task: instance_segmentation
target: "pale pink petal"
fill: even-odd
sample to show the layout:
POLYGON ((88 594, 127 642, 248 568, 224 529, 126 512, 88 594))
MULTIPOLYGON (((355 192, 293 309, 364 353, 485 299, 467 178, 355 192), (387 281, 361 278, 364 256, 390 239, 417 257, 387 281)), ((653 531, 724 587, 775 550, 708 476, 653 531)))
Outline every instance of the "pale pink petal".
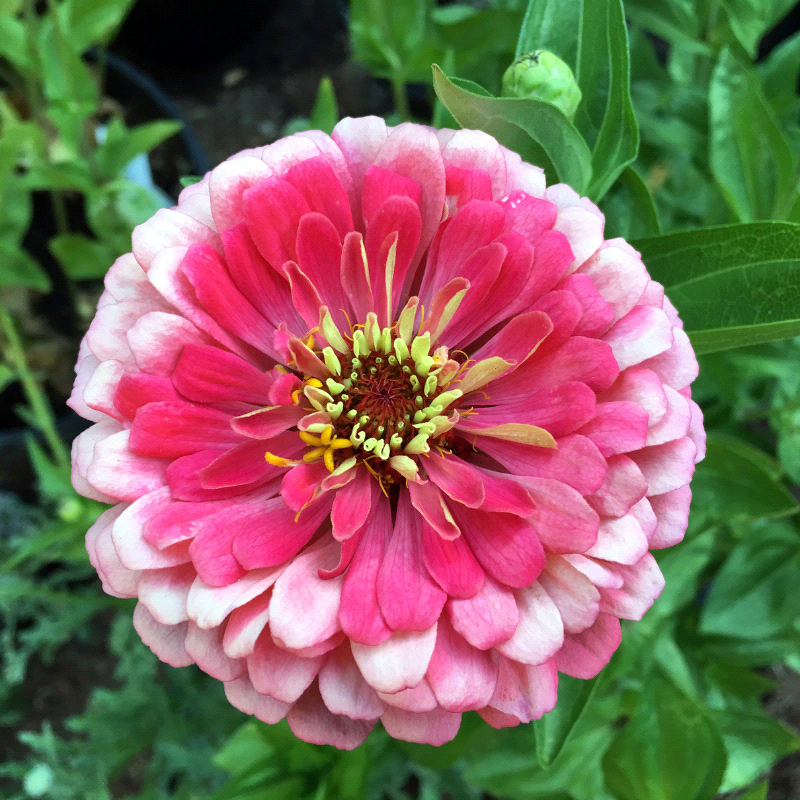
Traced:
POLYGON ((571 634, 585 630, 593 624, 598 614, 600 597, 598 591, 588 579, 560 556, 548 555, 547 564, 538 581, 556 605, 563 621, 564 631, 571 634))
POLYGON ((379 692, 393 693, 416 686, 424 677, 434 648, 436 637, 436 625, 425 632, 397 631, 380 644, 372 646, 351 641, 353 655, 366 681, 379 692))
POLYGON ((298 701, 294 703, 287 715, 287 721, 294 734, 304 740, 313 744, 328 744, 342 750, 352 750, 362 744, 374 726, 375 721, 355 720, 343 715, 334 715, 326 708, 320 695, 319 689, 315 685, 308 689, 298 701))
POLYGON ((656 561, 650 553, 645 553, 641 560, 630 566, 613 564, 608 567, 615 571, 625 581, 621 588, 600 588, 601 611, 623 619, 639 620, 652 605, 663 589, 665 584, 663 576, 656 561))
POLYGON ((395 708, 390 706, 381 717, 381 722, 391 737, 401 740, 439 746, 455 738, 460 726, 461 718, 461 713, 452 713, 439 708, 425 713, 416 713, 395 708))
POLYGON ((553 656, 563 644, 564 626, 559 609, 539 582, 535 582, 530 586, 515 592, 516 600, 519 613, 519 621, 513 636, 496 647, 497 651, 511 660, 532 665, 542 664, 553 656))
POLYGON ((155 620, 141 601, 134 609, 133 618, 133 625, 142 640, 158 658, 173 667, 183 667, 194 663, 193 658, 187 654, 184 644, 188 627, 188 621, 174 626, 161 624, 155 620))
POLYGON ((448 607, 453 627, 472 645, 481 650, 487 650, 512 637, 518 625, 519 615, 517 603, 513 593, 487 576, 482 588, 477 594, 470 598, 449 600, 448 607))
POLYGON ((619 621, 616 617, 601 613, 591 627, 577 634, 569 634, 565 636, 564 647, 556 654, 555 659, 558 670, 573 677, 584 679, 593 678, 607 663, 621 641, 621 629, 619 621))
POLYGON ((648 498, 657 519, 657 526, 649 544, 652 549, 659 549, 672 546, 682 541, 687 525, 692 493, 690 487, 687 485, 666 493, 648 498))
POLYGON ((234 680, 225 683, 225 693, 228 700, 233 706, 246 714, 255 716, 262 721, 268 724, 275 724, 285 717, 291 707, 290 703, 282 703, 268 696, 260 694, 255 690, 250 681, 245 675, 234 680))
POLYGON ((269 621, 269 604, 271 597, 271 592, 267 591, 244 604, 232 610, 225 626, 225 633, 223 639, 223 650, 229 657, 238 659, 250 656, 254 651, 256 642, 269 621))
POLYGON ((494 694, 490 701, 490 706, 525 723, 540 718, 555 706, 557 697, 558 676, 554 658, 540 665, 520 664, 501 655, 499 658, 497 683, 494 694))
POLYGON ((324 661, 324 656, 305 658, 278 647, 272 640, 269 630, 264 629, 256 644, 254 651, 247 659, 247 668, 250 679, 258 692, 285 703, 294 703, 313 681, 324 661))
POLYGON ((310 549, 295 558, 279 577, 274 586, 270 606, 270 627, 273 638, 278 644, 288 649, 301 649, 311 647, 328 639, 340 630, 339 610, 343 576, 322 580, 318 575, 319 569, 331 569, 338 560, 339 545, 332 539, 327 545, 310 549))
POLYGON ((197 575, 191 564, 186 564, 175 567, 156 570, 143 570, 137 584, 137 591, 139 599, 146 607, 156 621, 166 625, 176 625, 188 619, 187 600, 190 588, 197 575))
POLYGON ((452 627, 445 617, 438 624, 436 645, 428 667, 427 680, 440 706, 448 711, 457 712, 479 709, 487 705, 494 692, 497 676, 497 666, 489 652, 476 649, 465 641, 452 627))
POLYGON ((393 694, 379 692, 378 696, 385 705, 417 713, 431 711, 437 707, 437 700, 427 680, 424 679, 413 688, 405 689, 393 694))
POLYGON ((194 660, 202 670, 221 681, 231 681, 246 674, 246 663, 244 659, 233 659, 226 655, 222 646, 224 631, 223 627, 208 629, 202 629, 190 621, 188 627, 184 645, 187 652, 194 660))
POLYGON ((332 714, 344 715, 352 719, 362 719, 371 720, 381 715, 386 707, 375 691, 364 679, 353 657, 349 644, 345 643, 330 653, 319 674, 319 690, 325 704, 332 714))

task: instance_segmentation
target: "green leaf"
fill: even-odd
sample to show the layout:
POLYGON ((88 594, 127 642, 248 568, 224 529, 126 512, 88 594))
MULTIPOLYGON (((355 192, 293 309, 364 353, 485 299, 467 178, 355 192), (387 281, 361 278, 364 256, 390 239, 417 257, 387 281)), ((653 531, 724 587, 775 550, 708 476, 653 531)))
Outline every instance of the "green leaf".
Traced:
POLYGON ((794 113, 800 102, 797 92, 797 80, 800 69, 800 30, 772 50, 765 60, 756 66, 761 79, 764 97, 778 113, 788 111, 788 117, 795 123, 798 114, 794 113))
POLYGON ((602 763, 607 788, 620 800, 712 800, 720 784, 726 765, 726 751, 719 733, 703 708, 680 691, 669 681, 656 675, 646 684, 637 712, 617 735, 604 755, 602 763))
POLYGON ((737 800, 766 800, 769 783, 766 781, 763 782, 753 787, 744 793, 738 796, 737 800))
POLYGON ((597 685, 597 678, 590 680, 582 680, 562 674, 559 678, 559 699, 554 709, 533 722, 534 735, 536 746, 536 754, 538 762, 544 768, 548 767, 560 754, 573 729, 589 703, 597 685))
POLYGON ((712 709, 709 713, 720 732, 728 754, 727 765, 720 791, 729 792, 747 786, 768 771, 778 759, 800 749, 800 738, 780 722, 761 711, 747 712, 740 709, 722 710, 712 709))
POLYGON ((634 242, 653 278, 663 283, 670 298, 679 311, 697 353, 706 353, 800 335, 800 225, 783 222, 745 223, 675 233, 634 242))
POLYGON ((64 4, 67 20, 67 27, 70 39, 77 52, 82 53, 93 44, 108 44, 136 0, 69 0, 64 4))
POLYGON ((517 45, 517 56, 540 49, 552 51, 570 65, 584 97, 575 115, 575 125, 592 149, 592 180, 587 190, 590 197, 596 201, 603 196, 623 169, 634 160, 638 151, 639 135, 630 95, 630 66, 627 31, 621 0, 584 0, 568 4, 557 0, 530 0, 517 45))
POLYGON ((62 234, 51 239, 48 244, 51 253, 58 259, 67 275, 73 280, 83 280, 103 277, 113 262, 114 254, 106 243, 78 234, 62 234))
POLYGON ((439 98, 462 127, 480 129, 496 137, 500 143, 519 153, 524 160, 543 167, 548 175, 548 182, 562 181, 568 183, 579 193, 584 192, 591 175, 591 157, 585 141, 560 110, 547 103, 531 99, 486 97, 461 88, 447 78, 435 64, 433 70, 434 87, 439 98))
POLYGON ((755 526, 750 533, 733 551, 716 577, 704 605, 700 622, 700 631, 706 634, 730 636, 747 639, 765 639, 787 629, 800 614, 800 596, 796 591, 797 572, 800 567, 800 535, 795 527, 787 523, 755 526))
POLYGON ((763 97, 756 73, 738 62, 726 47, 722 52, 713 74, 709 92, 710 162, 712 172, 730 207, 742 222, 756 219, 785 218, 791 207, 789 199, 793 192, 794 154, 776 121, 772 110, 763 97))
POLYGON ((765 32, 791 9, 797 0, 721 0, 721 5, 727 13, 729 24, 736 37, 751 58, 755 58, 759 41, 765 32))
POLYGON ((611 239, 619 236, 628 240, 657 235, 661 232, 657 211, 651 194, 645 182, 633 167, 629 166, 623 170, 614 186, 601 202, 600 206, 606 218, 605 237, 611 239))
POLYGON ((339 118, 338 106, 332 81, 327 75, 320 80, 314 106, 311 112, 310 121, 312 129, 319 129, 330 135, 339 118))
POLYGON ((49 292, 51 287, 50 279, 44 271, 18 244, 15 238, 1 238, 0 243, 0 287, 15 286, 22 286, 37 290, 43 293, 49 292))
POLYGON ((16 67, 22 70, 27 69, 30 65, 30 60, 25 25, 19 20, 10 15, 0 14, 0 56, 4 57, 16 67))
POLYGON ((118 119, 113 119, 108 125, 105 139, 96 150, 96 156, 99 166, 109 178, 118 178, 125 168, 137 155, 148 152, 165 140, 180 131, 183 125, 179 122, 170 120, 159 120, 129 129, 118 119))
POLYGON ((98 100, 98 91, 97 86, 88 69, 80 57, 80 53, 65 34, 58 13, 46 17, 39 30, 37 38, 37 51, 41 61, 44 96, 50 101, 62 103, 65 108, 86 117, 96 107, 98 100))
POLYGON ((715 433, 708 436, 706 457, 697 467, 693 482, 693 488, 703 500, 696 507, 697 515, 709 522, 721 522, 736 523, 781 517, 795 512, 798 507, 794 498, 771 474, 772 464, 763 452, 736 438, 715 433))
POLYGON ((714 51, 707 43, 700 41, 699 17, 691 0, 628 0, 625 4, 626 16, 633 22, 686 52, 693 54, 711 56, 714 51))

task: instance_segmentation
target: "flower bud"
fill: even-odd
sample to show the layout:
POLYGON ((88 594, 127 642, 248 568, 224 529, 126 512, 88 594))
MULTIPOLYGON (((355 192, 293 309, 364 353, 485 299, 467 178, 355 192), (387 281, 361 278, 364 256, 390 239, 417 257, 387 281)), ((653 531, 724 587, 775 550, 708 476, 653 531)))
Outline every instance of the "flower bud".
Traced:
POLYGON ((570 68, 565 62, 549 51, 536 51, 517 58, 504 73, 502 84, 502 96, 538 99, 557 106, 571 121, 583 95, 570 68))

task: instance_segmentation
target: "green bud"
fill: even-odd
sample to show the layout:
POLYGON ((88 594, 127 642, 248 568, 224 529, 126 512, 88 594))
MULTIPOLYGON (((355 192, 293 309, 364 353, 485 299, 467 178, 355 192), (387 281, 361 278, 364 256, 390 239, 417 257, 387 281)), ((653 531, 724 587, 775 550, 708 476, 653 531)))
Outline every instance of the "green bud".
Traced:
POLYGON ((571 121, 581 100, 582 94, 570 68, 565 62, 549 51, 536 51, 516 59, 505 72, 502 83, 502 96, 537 99, 557 106, 571 121))

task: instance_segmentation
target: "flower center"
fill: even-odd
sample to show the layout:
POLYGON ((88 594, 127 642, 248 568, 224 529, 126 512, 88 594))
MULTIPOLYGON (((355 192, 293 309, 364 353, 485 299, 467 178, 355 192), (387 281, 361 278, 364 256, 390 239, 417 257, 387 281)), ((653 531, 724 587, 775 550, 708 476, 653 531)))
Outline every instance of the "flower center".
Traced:
POLYGON ((408 458, 430 451, 430 442, 451 429, 458 416, 449 406, 461 396, 461 390, 446 388, 461 365, 448 357, 447 349, 441 346, 430 356, 430 336, 428 332, 413 337, 397 335, 391 327, 380 329, 375 321, 368 319, 366 326, 352 331, 352 342, 336 351, 330 346, 321 351, 326 364, 333 376, 323 381, 307 377, 304 382, 304 394, 318 413, 301 436, 314 449, 304 455, 305 462, 322 458, 330 469, 334 463, 332 446, 347 455, 345 442, 349 443, 353 455, 369 462, 373 469, 400 468, 409 467, 408 458), (392 460, 405 455, 406 461, 392 460))

